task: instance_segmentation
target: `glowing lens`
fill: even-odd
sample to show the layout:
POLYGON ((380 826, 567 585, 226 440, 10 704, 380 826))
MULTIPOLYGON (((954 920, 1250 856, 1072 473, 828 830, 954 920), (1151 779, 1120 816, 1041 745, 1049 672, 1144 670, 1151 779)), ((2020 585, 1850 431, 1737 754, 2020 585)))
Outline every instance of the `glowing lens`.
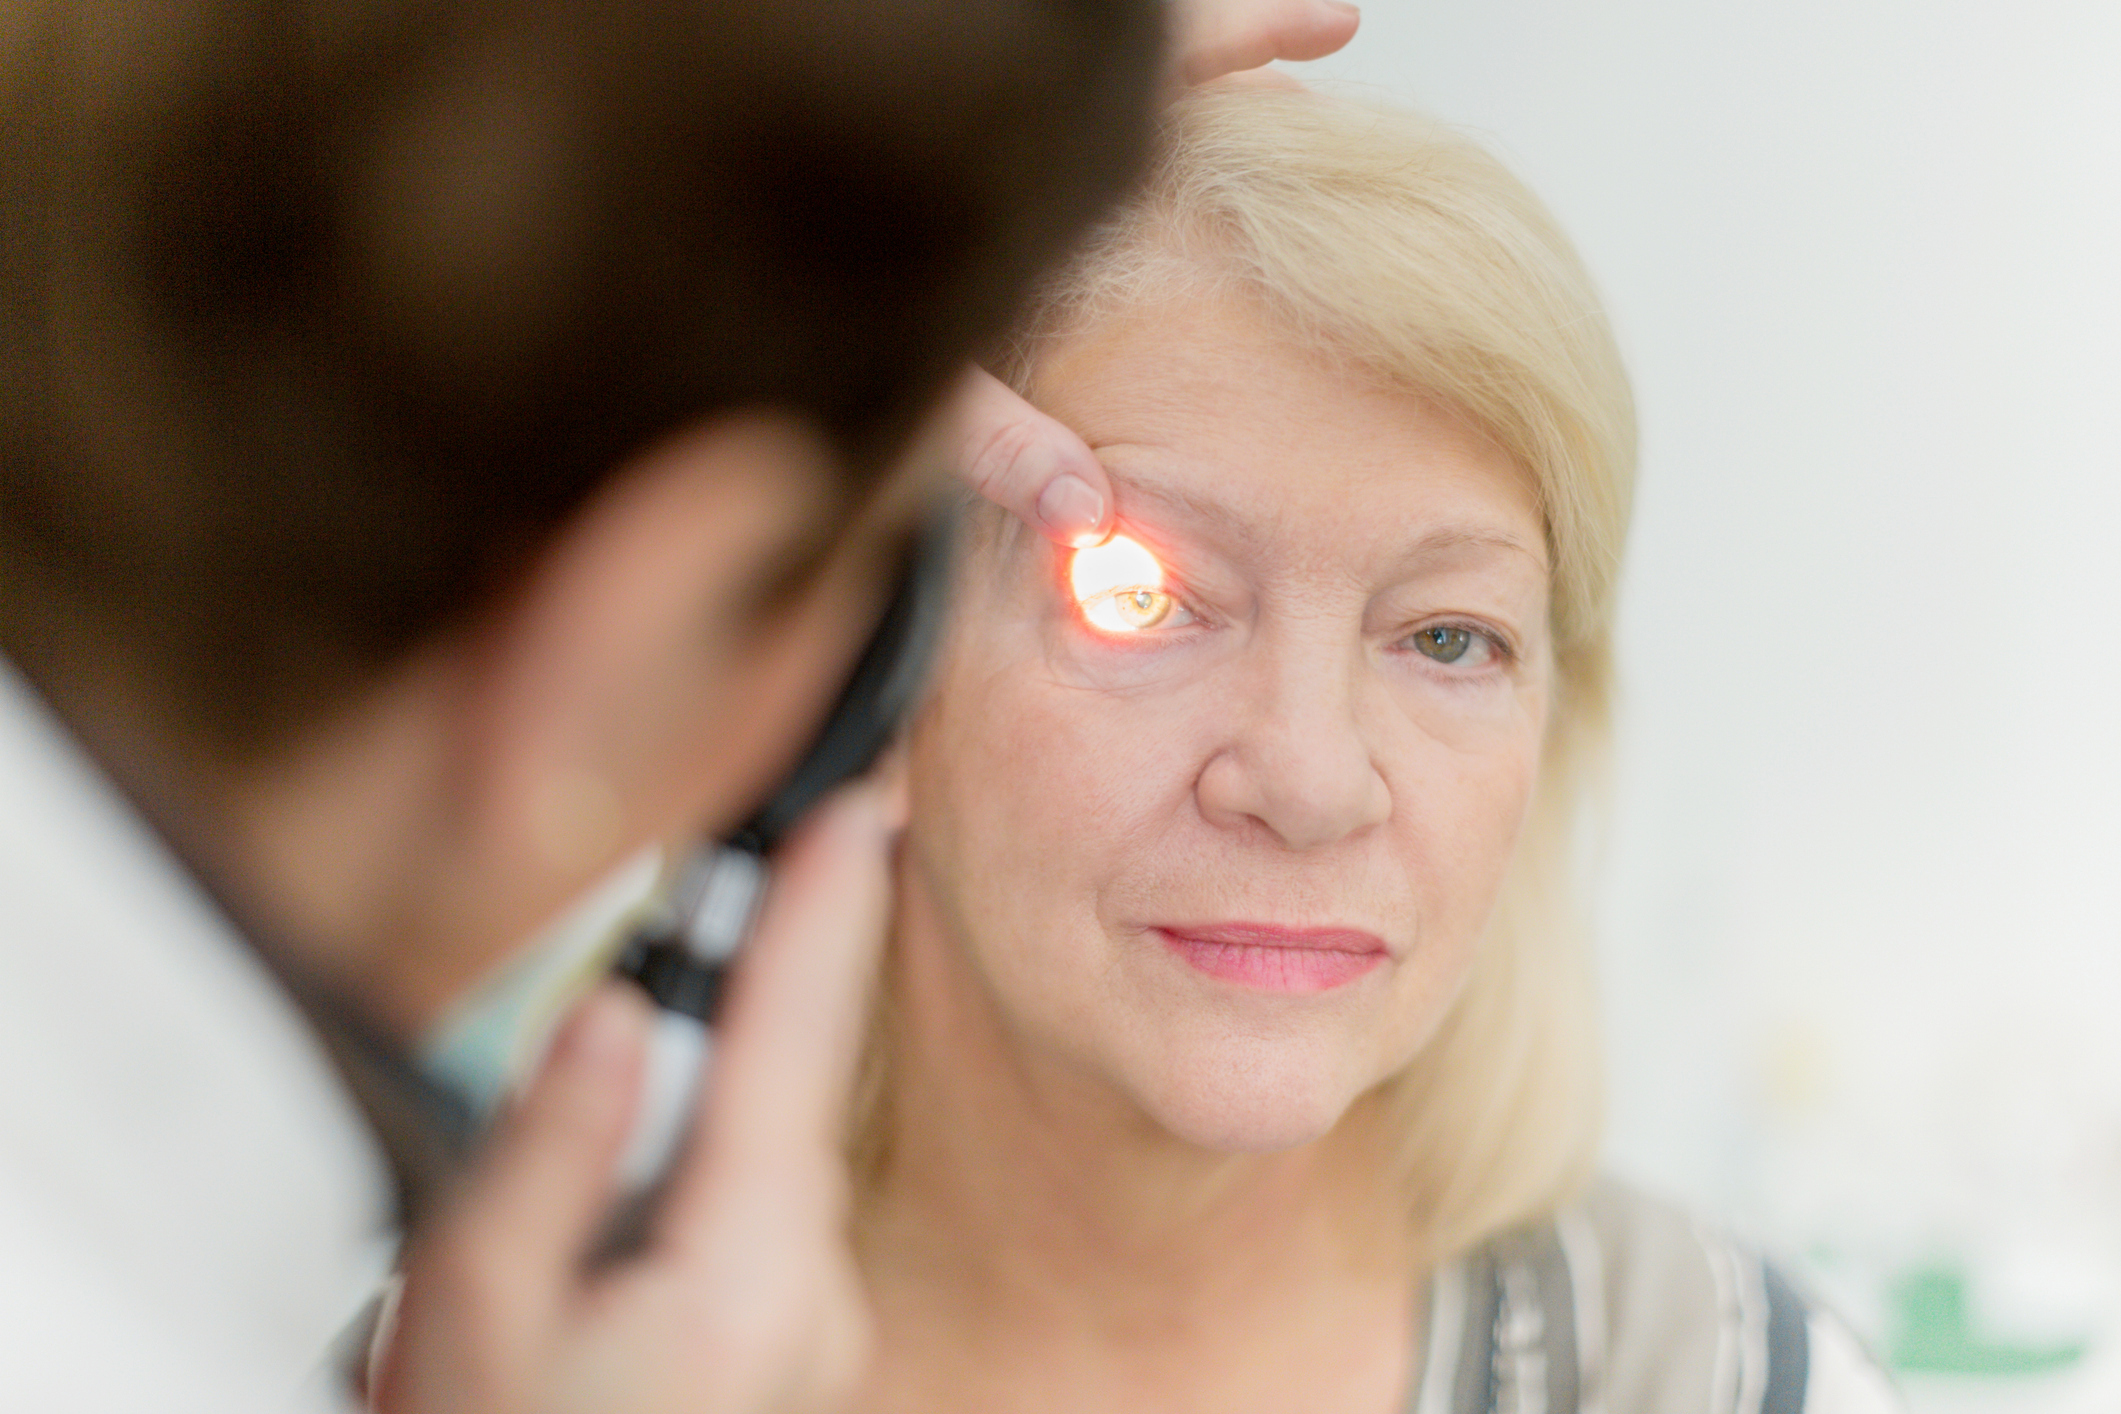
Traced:
POLYGON ((1154 627, 1172 613, 1174 597, 1162 591, 1164 575, 1161 565, 1149 550, 1126 536, 1114 536, 1104 544, 1075 551, 1070 571, 1071 585, 1081 613, 1092 626, 1111 633, 1133 633, 1154 627))

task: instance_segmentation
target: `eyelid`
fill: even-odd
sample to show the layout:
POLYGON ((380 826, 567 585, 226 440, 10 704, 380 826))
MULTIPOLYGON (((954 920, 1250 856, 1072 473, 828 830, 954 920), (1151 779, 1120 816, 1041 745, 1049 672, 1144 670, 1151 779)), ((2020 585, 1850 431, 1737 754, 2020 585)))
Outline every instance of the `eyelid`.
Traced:
POLYGON ((1168 623, 1174 613, 1193 615, 1181 598, 1168 590, 1135 586, 1115 588, 1079 601, 1078 610, 1088 624, 1106 634, 1124 637, 1150 633, 1167 628, 1184 628, 1188 623, 1168 623), (1143 600, 1161 601, 1144 605, 1143 600))
POLYGON ((1487 641, 1500 661, 1515 662, 1519 656, 1518 650, 1510 635, 1494 625, 1480 620, 1458 615, 1446 615, 1440 617, 1425 619, 1401 631, 1395 641, 1400 644, 1407 644, 1417 635, 1429 629, 1440 628, 1463 630, 1487 641))
POLYGON ((1116 534, 1101 545, 1073 550, 1068 565, 1068 584, 1075 611, 1091 626, 1110 636, 1123 637, 1154 631, 1165 624, 1174 608, 1195 619, 1198 614, 1182 590, 1169 583, 1169 576, 1160 558, 1141 542, 1125 534, 1116 534), (1128 601, 1151 598, 1162 602, 1161 611, 1141 622, 1149 606, 1138 607, 1128 601))
POLYGON ((1131 588, 1164 589, 1165 570, 1157 556, 1139 541, 1122 533, 1116 533, 1101 544, 1079 548, 1072 552, 1068 568, 1069 584, 1074 597, 1080 603, 1117 590, 1131 588))

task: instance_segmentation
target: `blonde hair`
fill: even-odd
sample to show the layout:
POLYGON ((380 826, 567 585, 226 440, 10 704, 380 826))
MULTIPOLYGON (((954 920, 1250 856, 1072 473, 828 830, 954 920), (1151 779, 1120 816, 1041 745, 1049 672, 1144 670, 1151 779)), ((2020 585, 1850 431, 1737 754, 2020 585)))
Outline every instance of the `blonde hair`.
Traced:
POLYGON ((1556 682, 1539 781, 1515 859, 1466 987, 1434 1039, 1378 1096, 1392 1111, 1423 1256, 1435 1261, 1551 1210, 1589 1175, 1600 1139, 1602 1087, 1588 951, 1577 905, 1575 838, 1607 735, 1615 583, 1632 492, 1636 437, 1631 392, 1599 298, 1576 253, 1540 201, 1494 157, 1464 135, 1418 114, 1298 92, 1229 87, 1195 94, 1171 110, 1157 161, 1143 190, 1043 292, 1004 363, 1017 388, 1033 392, 1041 349, 1104 312, 1203 291, 1244 292, 1278 314, 1297 337, 1406 389, 1443 400, 1473 420, 1535 477, 1546 525, 1551 570, 1556 682))

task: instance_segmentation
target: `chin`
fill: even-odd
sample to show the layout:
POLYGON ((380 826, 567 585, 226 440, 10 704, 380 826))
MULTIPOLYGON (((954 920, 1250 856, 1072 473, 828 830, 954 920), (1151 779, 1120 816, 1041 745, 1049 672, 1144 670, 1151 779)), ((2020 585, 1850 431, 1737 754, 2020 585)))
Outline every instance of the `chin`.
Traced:
POLYGON ((1255 1042, 1167 1057, 1147 1083, 1127 1085, 1140 1109, 1174 1137, 1201 1148, 1224 1153, 1268 1153, 1296 1148, 1325 1137, 1339 1124, 1365 1086, 1346 1082, 1343 1067, 1318 1056, 1313 1049, 1255 1042))

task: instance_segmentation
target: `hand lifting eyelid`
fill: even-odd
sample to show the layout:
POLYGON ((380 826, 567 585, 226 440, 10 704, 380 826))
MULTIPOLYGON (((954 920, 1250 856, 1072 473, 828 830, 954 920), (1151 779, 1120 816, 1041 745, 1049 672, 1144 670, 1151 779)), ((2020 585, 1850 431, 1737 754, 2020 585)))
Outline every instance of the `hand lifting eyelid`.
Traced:
POLYGON ((1115 535, 1101 545, 1075 550, 1070 567, 1070 584, 1079 611, 1091 626, 1111 634, 1132 634, 1152 628, 1168 617, 1175 604, 1174 596, 1163 591, 1164 571, 1156 556, 1138 542, 1124 535, 1115 535))

